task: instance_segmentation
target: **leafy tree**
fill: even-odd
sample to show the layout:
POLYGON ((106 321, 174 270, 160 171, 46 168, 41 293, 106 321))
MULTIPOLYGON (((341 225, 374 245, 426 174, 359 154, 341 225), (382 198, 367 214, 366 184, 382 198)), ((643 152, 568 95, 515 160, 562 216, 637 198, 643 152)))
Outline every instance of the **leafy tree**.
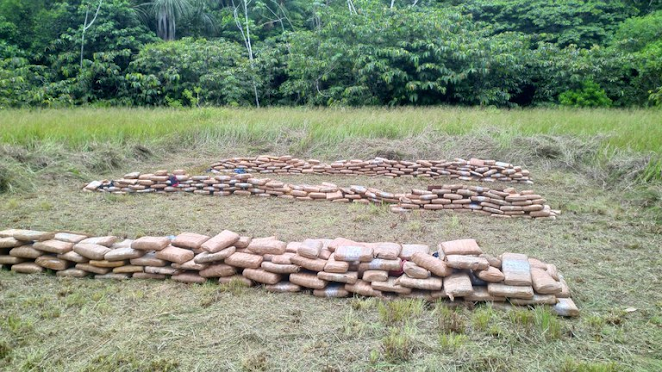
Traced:
POLYGON ((131 65, 126 78, 127 85, 124 94, 131 98, 132 103, 136 105, 196 105, 200 104, 223 105, 248 105, 254 98, 250 64, 240 45, 222 40, 218 41, 196 40, 185 38, 174 42, 149 44, 142 49, 131 65))
POLYGON ((471 18, 449 9, 441 9, 421 11, 413 7, 393 11, 378 2, 356 1, 357 15, 351 16, 337 12, 326 12, 321 19, 321 28, 317 31, 298 32, 290 35, 288 61, 289 80, 281 86, 281 92, 296 101, 312 104, 385 104, 389 105, 454 103, 467 104, 507 104, 512 92, 517 91, 520 51, 524 46, 524 39, 516 35, 511 38, 490 38, 487 30, 472 22, 471 18))
POLYGON ((535 41, 541 41, 559 44, 561 46, 576 45, 580 47, 589 47, 595 44, 602 44, 614 29, 616 25, 634 13, 633 9, 620 0, 470 0, 462 3, 462 8, 473 15, 474 19, 488 23, 493 26, 494 33, 513 31, 521 32, 533 36, 535 41))

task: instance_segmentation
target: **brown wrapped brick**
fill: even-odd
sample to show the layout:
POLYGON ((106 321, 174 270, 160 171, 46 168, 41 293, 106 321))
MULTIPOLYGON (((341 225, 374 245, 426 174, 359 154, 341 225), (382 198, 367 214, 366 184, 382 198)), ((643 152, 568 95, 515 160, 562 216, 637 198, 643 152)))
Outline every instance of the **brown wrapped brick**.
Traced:
POLYGON ((250 268, 255 269, 259 268, 263 260, 263 257, 258 255, 247 253, 240 252, 236 252, 224 260, 225 263, 232 266, 244 268, 250 268))
POLYGON ((170 240, 166 237, 156 237, 146 236, 137 239, 132 242, 131 248, 138 250, 149 251, 159 251, 165 248, 170 244, 170 240))
POLYGON ((265 289, 270 292, 280 293, 284 293, 291 292, 289 293, 297 292, 301 291, 301 287, 298 285, 291 283, 288 281, 281 281, 281 282, 271 285, 267 285, 266 284, 265 289))
POLYGON ((71 269, 68 269, 56 272, 56 276, 61 277, 78 278, 82 278, 87 277, 90 273, 86 271, 74 268, 69 268, 71 269))
POLYGON ((346 290, 344 285, 336 284, 329 284, 326 288, 322 289, 315 289, 312 294, 317 297, 330 298, 343 298, 349 296, 349 292, 346 290))
POLYGON ((171 245, 161 250, 156 252, 155 257, 164 260, 177 263, 181 263, 180 264, 193 259, 195 255, 194 252, 187 249, 179 248, 171 245))
POLYGON ((237 272, 235 267, 225 264, 220 263, 216 263, 211 265, 204 269, 199 272, 199 275, 206 278, 221 277, 234 276, 237 272))
POLYGON ((408 294, 412 292, 411 288, 406 287, 396 284, 397 278, 393 277, 389 277, 386 281, 376 281, 371 283, 371 286, 376 290, 384 292, 391 292, 399 294, 408 294))
POLYGON ((547 267, 546 264, 539 260, 534 258, 528 258, 528 261, 531 268, 537 268, 541 269, 546 270, 547 267))
POLYGON ((38 249, 45 252, 59 254, 63 254, 68 252, 72 250, 74 246, 74 243, 70 243, 64 242, 57 240, 48 240, 46 241, 37 242, 33 244, 33 248, 38 249))
POLYGON ((489 254, 484 254, 486 253, 482 254, 481 253, 480 257, 484 258, 488 261, 489 265, 498 269, 501 269, 502 265, 502 263, 500 259, 489 254))
POLYGON ((163 280, 167 278, 167 276, 163 274, 157 274, 141 272, 137 272, 139 273, 134 273, 131 278, 138 279, 148 279, 163 280))
POLYGON ((387 271, 377 270, 368 270, 363 273, 362 278, 364 281, 371 282, 383 282, 387 281, 388 277, 388 273, 387 271))
POLYGON ((319 256, 323 246, 322 242, 317 240, 307 239, 298 247, 297 252, 298 255, 311 259, 317 259, 319 256))
POLYGON ((120 261, 132 259, 142 257, 145 253, 144 251, 138 250, 131 248, 120 248, 116 249, 113 249, 104 255, 104 259, 108 261, 120 261))
POLYGON ((69 261, 77 263, 87 263, 91 260, 79 254, 74 251, 71 251, 64 254, 61 254, 57 255, 58 258, 69 261))
POLYGON ((476 276, 482 280, 486 282, 494 282, 496 283, 504 281, 504 274, 498 269, 490 265, 487 269, 478 271, 476 272, 476 276))
POLYGON ((263 261, 261 264, 261 268, 266 271, 273 273, 282 274, 287 274, 296 273, 300 271, 300 267, 296 265, 290 264, 277 264, 270 262, 263 261))
POLYGON ((403 268, 404 272, 410 277, 416 279, 425 279, 430 277, 431 273, 427 270, 417 265, 413 262, 408 261, 404 263, 403 268))
POLYGON ((239 241, 240 237, 237 233, 227 230, 223 230, 223 231, 205 242, 201 246, 201 248, 210 253, 216 253, 226 249, 234 244, 239 241))
POLYGON ((262 255, 267 254, 280 255, 285 253, 287 245, 285 242, 278 240, 273 237, 268 237, 266 238, 254 238, 250 243, 247 248, 251 252, 262 255))
POLYGON ((532 284, 535 291, 539 294, 559 294, 562 290, 562 285, 551 277, 546 270, 535 267, 531 269, 531 274, 532 284))
POLYGON ((127 273, 130 274, 142 272, 144 271, 144 266, 127 265, 125 266, 117 267, 112 270, 113 273, 118 274, 123 274, 127 273))
POLYGON ((196 273, 180 273, 182 274, 177 274, 172 276, 171 279, 178 282, 187 283, 204 284, 207 280, 206 278, 202 277, 196 273))
POLYGON ((477 256, 482 254, 483 252, 478 245, 474 239, 462 239, 458 240, 443 242, 439 244, 445 255, 473 255, 477 256))
POLYGON ((406 260, 411 260, 413 255, 418 252, 424 253, 426 254, 430 254, 430 249, 428 245, 416 244, 403 244, 401 252, 399 258, 406 260))
POLYGON ((35 261, 35 263, 42 267, 56 271, 64 270, 68 268, 69 264, 69 261, 63 260, 53 256, 47 255, 38 257, 35 261))
POLYGON ((110 268, 98 267, 85 263, 79 263, 75 265, 75 268, 81 270, 92 273, 101 275, 109 273, 111 270, 110 268))
POLYGON ((335 260, 340 261, 355 262, 353 261, 366 262, 372 261, 373 257, 373 249, 368 247, 356 245, 341 245, 335 250, 334 254, 335 260))
MULTIPOLYGON (((238 249, 242 249, 248 247, 248 246, 252 240, 252 237, 245 236, 241 236, 233 245, 238 249)), ((238 276, 242 278, 244 277, 238 276)))
POLYGON ((358 279, 358 272, 354 271, 343 273, 317 272, 317 278, 327 281, 345 283, 351 284, 355 283, 358 279))
POLYGON ((406 275, 402 275, 396 280, 395 284, 410 288, 413 288, 427 290, 435 290, 437 291, 442 289, 442 278, 431 277, 426 279, 418 279, 412 278, 406 275))
POLYGON ((47 232, 31 230, 22 230, 11 230, 11 235, 0 234, 0 237, 12 237, 18 240, 27 242, 32 241, 43 241, 50 240, 54 238, 55 233, 51 232, 47 232))
POLYGON ((172 266, 173 267, 177 269, 183 270, 194 271, 198 271, 203 270, 209 266, 209 264, 204 264, 196 263, 193 259, 182 264, 173 263, 172 266))
POLYGON ((502 262, 502 271, 505 277, 504 284, 515 286, 532 286, 530 267, 527 256, 522 254, 508 253, 504 253, 501 258, 502 262))
POLYGON ((180 273, 181 273, 181 271, 169 266, 164 267, 146 266, 145 265, 144 270, 147 273, 154 274, 169 275, 167 276, 174 275, 180 273))
POLYGON ((290 253, 297 254, 298 250, 302 245, 302 242, 288 242, 286 246, 286 253, 290 253))
POLYGON ((270 272, 260 269, 244 269, 242 273, 243 276, 256 282, 266 284, 275 284, 281 281, 282 275, 270 272))
POLYGON ((547 272, 554 280, 559 281, 560 278, 559 277, 558 271, 555 265, 551 264, 547 264, 546 266, 546 270, 547 272))
POLYGON ((193 233, 185 232, 178 235, 171 243, 171 245, 177 247, 181 248, 196 249, 200 249, 201 245, 210 239, 209 236, 193 233))
POLYGON ((467 269, 475 271, 488 269, 490 263, 484 258, 476 256, 452 255, 446 255, 445 259, 449 267, 457 269, 467 269))
POLYGON ((25 262, 28 259, 5 255, 0 255, 0 264, 5 265, 13 265, 25 262))
POLYGON ((296 254, 294 253, 287 252, 281 255, 272 255, 271 258, 271 262, 275 264, 280 264, 287 265, 292 264, 291 258, 296 254))
POLYGON ((374 289, 370 284, 370 283, 359 279, 353 284, 345 284, 345 289, 349 292, 358 294, 363 296, 374 297, 383 297, 381 291, 374 289))
POLYGON ((85 235, 70 233, 65 232, 61 232, 54 235, 54 239, 62 241, 76 244, 87 238, 87 236, 85 235))
POLYGON ((109 248, 113 246, 113 244, 117 241, 117 237, 113 236, 104 236, 102 237, 94 237, 85 239, 79 242, 78 244, 93 244, 105 246, 109 248))
POLYGON ((73 246, 73 251, 81 255, 82 256, 92 260, 100 260, 104 259, 105 255, 112 250, 104 245, 93 244, 79 243, 73 246))
POLYGON ((315 289, 322 289, 326 287, 327 282, 323 280, 318 278, 316 274, 306 273, 295 273, 290 275, 289 280, 293 283, 299 285, 303 287, 315 289))
POLYGON ((113 268, 121 266, 128 264, 128 261, 124 260, 125 261, 118 261, 96 260, 91 260, 90 259, 89 264, 96 267, 107 268, 113 268))
POLYGON ((298 255, 293 255, 291 259, 292 264, 297 265, 303 268, 313 271, 323 271, 328 261, 321 259, 311 259, 303 257, 298 255))
POLYGON ((398 259, 402 250, 402 246, 400 244, 387 242, 378 242, 380 243, 375 243, 371 245, 373 247, 375 259, 376 258, 388 260, 394 260, 398 259))
POLYGON ((362 246, 363 244, 349 239, 343 238, 336 238, 334 239, 328 243, 328 248, 331 252, 335 252, 339 247, 343 245, 352 246, 362 246))
POLYGON ((203 252, 198 254, 194 257, 194 261, 201 264, 208 263, 223 261, 225 259, 236 252, 236 248, 233 246, 229 247, 221 250, 214 253, 208 252, 203 252))
POLYGON ((522 299, 514 298, 510 299, 510 303, 514 305, 526 306, 533 305, 555 305, 557 302, 557 298, 552 294, 534 294, 533 299, 522 299))
POLYGON ((453 302, 456 297, 462 297, 470 295, 474 292, 469 275, 466 273, 456 273, 444 278, 444 291, 453 302))
POLYGON ((442 260, 431 255, 420 252, 417 252, 412 255, 412 261, 421 267, 440 277, 444 277, 449 275, 452 273, 452 269, 442 260))
POLYGON ((468 295, 463 296, 464 301, 479 302, 505 302, 507 298, 492 295, 488 293, 487 287, 479 286, 473 286, 473 293, 468 295))
POLYGON ((488 291, 491 295, 496 296, 511 298, 532 299, 534 295, 533 288, 530 286, 516 286, 508 285, 500 283, 488 283, 488 291))
POLYGON ((24 263, 20 263, 12 265, 11 270, 12 271, 18 273, 28 274, 32 274, 39 273, 44 271, 44 268, 35 263, 30 262, 26 262, 24 263))
POLYGON ((349 262, 343 261, 336 261, 333 253, 331 255, 328 260, 323 269, 325 272, 336 273, 345 273, 345 272, 349 271, 349 262))
POLYGON ((30 245, 26 245, 13 248, 9 251, 9 255, 15 257, 30 259, 34 259, 45 254, 43 251, 38 250, 34 248, 30 245))
POLYGON ((0 249, 5 248, 11 248, 18 247, 24 244, 24 243, 12 237, 7 237, 5 238, 0 238, 0 249))
POLYGON ((130 265, 146 266, 163 267, 170 263, 162 259, 156 258, 155 252, 147 252, 146 254, 138 258, 130 259, 130 265))
POLYGON ((556 295, 557 298, 569 298, 570 296, 570 290, 565 280, 561 277, 559 279, 560 285, 561 283, 562 288, 561 292, 557 294, 556 295))
POLYGON ((553 307, 553 311, 560 315, 560 316, 573 317, 579 316, 580 314, 579 310, 572 299, 568 298, 559 298, 557 304, 553 307))
POLYGON ((375 258, 369 262, 360 263, 358 269, 361 273, 367 270, 378 270, 393 271, 397 271, 402 269, 402 260, 398 258, 393 260, 375 258))

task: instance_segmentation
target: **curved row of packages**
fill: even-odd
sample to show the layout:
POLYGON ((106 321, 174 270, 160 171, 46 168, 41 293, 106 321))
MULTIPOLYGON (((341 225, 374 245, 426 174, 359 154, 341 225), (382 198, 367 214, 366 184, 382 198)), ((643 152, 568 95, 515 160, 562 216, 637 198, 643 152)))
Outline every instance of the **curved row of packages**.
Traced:
POLYGON ((394 177, 421 177, 434 178, 443 177, 465 181, 495 182, 496 181, 533 184, 529 171, 513 164, 491 160, 486 160, 474 158, 467 160, 456 158, 452 160, 416 160, 412 161, 394 160, 378 157, 371 160, 354 159, 350 160, 339 160, 328 164, 315 159, 302 160, 288 155, 280 156, 261 155, 256 157, 236 157, 221 160, 211 165, 212 170, 220 172, 229 171, 240 169, 250 173, 301 174, 356 175, 394 177))
POLYGON ((413 189, 407 193, 395 193, 358 185, 343 187, 325 182, 319 185, 291 184, 268 178, 256 178, 251 173, 190 176, 183 170, 168 171, 161 170, 153 173, 131 172, 120 179, 112 180, 93 181, 84 187, 85 191, 109 192, 118 194, 135 193, 167 193, 184 192, 216 196, 245 195, 243 196, 276 197, 306 201, 328 201, 340 203, 389 204, 392 212, 404 212, 416 209, 433 210, 447 210, 473 212, 503 218, 534 218, 555 219, 560 212, 551 208, 543 197, 530 190, 518 191, 512 187, 494 188, 456 184, 428 186, 428 190, 413 189))
POLYGON ((434 253, 429 245, 387 242, 367 243, 340 238, 330 239, 308 239, 298 242, 284 242, 274 236, 253 238, 225 230, 213 236, 187 232, 167 237, 151 236, 122 240, 114 236, 91 237, 84 234, 10 229, 0 232, 0 264, 18 273, 32 274, 51 270, 61 277, 93 277, 97 279, 169 279, 189 283, 204 283, 211 280, 221 283, 239 281, 249 285, 263 285, 266 290, 274 292, 309 292, 318 297, 372 296, 386 299, 399 298, 418 298, 434 300, 502 303, 520 306, 550 305, 558 315, 577 316, 580 312, 571 298, 568 286, 555 266, 519 253, 504 253, 498 257, 484 253, 474 239, 463 239, 439 243, 434 253))

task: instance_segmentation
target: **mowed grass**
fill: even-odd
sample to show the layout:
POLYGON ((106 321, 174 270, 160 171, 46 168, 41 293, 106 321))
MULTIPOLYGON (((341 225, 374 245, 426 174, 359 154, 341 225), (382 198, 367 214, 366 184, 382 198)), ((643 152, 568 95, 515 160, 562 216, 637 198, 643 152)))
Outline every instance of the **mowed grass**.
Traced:
MULTIPOLYGON (((534 167, 535 189, 564 214, 557 221, 503 220, 469 214, 424 212, 403 215, 392 214, 384 207, 241 197, 222 198, 191 195, 136 195, 122 196, 82 193, 75 183, 52 183, 34 193, 0 195, 0 219, 5 227, 60 229, 133 238, 143 235, 167 235, 187 231, 211 234, 227 229, 258 237, 274 235, 291 242, 310 237, 346 237, 359 240, 436 244, 440 241, 472 237, 489 253, 518 252, 556 264, 568 282, 583 315, 577 319, 560 319, 545 308, 506 310, 484 306, 470 308, 408 300, 385 302, 374 299, 318 299, 309 294, 271 294, 259 288, 224 288, 216 284, 186 285, 169 281, 127 281, 63 280, 50 275, 23 275, 0 271, 0 369, 16 371, 266 371, 277 370, 336 371, 654 371, 662 369, 662 300, 659 271, 662 226, 646 218, 641 209, 624 201, 619 191, 603 190, 583 175, 534 167)), ((290 176, 281 178, 293 182, 374 185, 387 190, 426 186, 426 181, 356 177, 290 176)), ((180 154, 168 159, 152 159, 140 165, 146 169, 183 167, 190 170, 217 158, 180 154)), ((136 169, 137 162, 118 167, 117 175, 136 169)))
MULTIPOLYGON (((519 252, 555 264, 566 278, 583 315, 578 319, 560 319, 544 308, 503 311, 495 305, 470 308, 408 300, 392 302, 358 298, 326 300, 307 294, 271 294, 259 288, 221 287, 216 284, 186 285, 169 281, 127 281, 63 280, 50 275, 22 275, 0 270, 0 371, 245 371, 298 370, 315 371, 662 371, 662 296, 659 291, 662 241, 662 186, 653 178, 646 184, 625 182, 632 169, 640 169, 659 156, 660 126, 656 110, 494 110, 452 109, 211 109, 195 110, 95 109, 0 112, 0 227, 67 230, 132 238, 144 235, 168 235, 186 231, 211 234, 227 229, 258 237, 275 235, 286 241, 339 236, 366 241, 436 244, 447 239, 475 238, 487 253, 519 252), (526 165, 537 182, 531 187, 564 214, 556 221, 501 220, 472 214, 421 212, 404 215, 391 214, 386 207, 239 197, 220 198, 191 195, 111 195, 82 193, 79 188, 92 179, 117 178, 127 172, 182 168, 199 175, 219 158, 264 153, 317 157, 324 161, 361 157, 443 158, 478 156, 526 165)), ((400 191, 448 182, 442 178, 434 181, 356 177, 286 176, 286 182, 356 184, 400 191)))

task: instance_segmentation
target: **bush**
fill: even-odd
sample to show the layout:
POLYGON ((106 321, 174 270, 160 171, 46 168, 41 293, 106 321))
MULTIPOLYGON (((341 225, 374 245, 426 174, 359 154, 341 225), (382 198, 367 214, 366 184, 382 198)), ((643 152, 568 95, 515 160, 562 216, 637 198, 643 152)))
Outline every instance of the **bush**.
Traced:
POLYGON ((582 85, 582 89, 567 91, 560 94, 559 101, 563 106, 582 107, 609 107, 612 105, 612 101, 598 84, 591 81, 585 81, 582 85))

